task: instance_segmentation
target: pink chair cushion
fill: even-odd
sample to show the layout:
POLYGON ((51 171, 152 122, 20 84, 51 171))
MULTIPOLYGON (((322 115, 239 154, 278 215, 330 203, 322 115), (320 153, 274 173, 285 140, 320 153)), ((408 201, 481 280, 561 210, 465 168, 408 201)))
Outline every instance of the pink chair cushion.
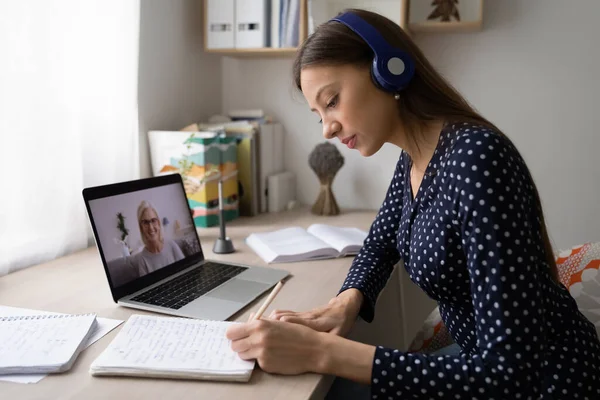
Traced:
POLYGON ((558 254, 557 263, 560 281, 568 288, 570 293, 577 302, 579 310, 595 325, 600 336, 600 242, 588 243, 576 246, 568 250, 562 251, 558 254))

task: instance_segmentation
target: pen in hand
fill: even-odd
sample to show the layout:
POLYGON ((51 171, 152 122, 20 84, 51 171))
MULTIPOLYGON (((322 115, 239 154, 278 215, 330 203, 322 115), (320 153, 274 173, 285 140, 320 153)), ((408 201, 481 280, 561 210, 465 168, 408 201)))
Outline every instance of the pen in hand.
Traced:
POLYGON ((267 298, 263 303, 259 309, 249 320, 249 322, 260 319, 265 311, 274 299, 282 287, 283 284, 282 281, 279 281, 267 298))

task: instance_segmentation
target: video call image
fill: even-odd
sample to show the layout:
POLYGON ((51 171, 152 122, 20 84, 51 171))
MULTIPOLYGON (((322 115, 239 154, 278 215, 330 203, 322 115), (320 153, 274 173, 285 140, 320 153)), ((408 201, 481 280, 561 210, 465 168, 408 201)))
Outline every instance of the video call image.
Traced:
POLYGON ((199 252, 200 247, 185 196, 178 183, 159 187, 93 200, 89 204, 98 235, 100 247, 106 261, 112 284, 117 287, 199 252))

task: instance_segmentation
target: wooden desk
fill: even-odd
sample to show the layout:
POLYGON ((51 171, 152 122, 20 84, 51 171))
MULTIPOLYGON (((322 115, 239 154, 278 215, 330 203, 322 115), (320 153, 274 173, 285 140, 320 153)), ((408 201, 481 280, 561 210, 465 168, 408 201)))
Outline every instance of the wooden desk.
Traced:
MULTIPOLYGON (((268 374, 256 368, 249 383, 228 383, 158 379, 91 377, 88 367, 115 336, 121 325, 81 353, 72 369, 67 373, 48 376, 36 384, 21 384, 0 382, 1 398, 28 399, 154 399, 294 399, 323 398, 331 383, 332 377, 310 374, 299 376, 283 376, 268 374)), ((97 312, 97 316, 125 320, 132 314, 145 312, 117 306, 112 300, 102 264, 96 248, 92 247, 67 257, 16 272, 0 278, 0 304, 11 306, 67 313, 97 312)), ((313 223, 324 223, 342 226, 353 226, 368 230, 376 211, 351 211, 330 217, 316 217, 304 208, 297 210, 248 218, 241 218, 231 222, 227 228, 227 235, 232 238, 237 252, 229 255, 216 255, 212 253, 212 246, 218 234, 218 228, 198 229, 203 249, 207 258, 266 266, 264 262, 244 244, 244 240, 251 232, 271 230, 294 225, 306 227, 313 223)), ((330 260, 271 265, 289 271, 293 275, 285 284, 266 314, 274 308, 305 310, 324 304, 336 295, 344 280, 352 258, 330 260)), ((402 345, 402 331, 399 321, 401 315, 397 289, 390 290, 386 287, 380 298, 376 319, 370 326, 357 326, 352 337, 373 344, 402 345), (381 325, 377 329, 377 320, 381 325)), ((250 311, 256 311, 267 294, 266 293, 231 319, 247 321, 250 311)))

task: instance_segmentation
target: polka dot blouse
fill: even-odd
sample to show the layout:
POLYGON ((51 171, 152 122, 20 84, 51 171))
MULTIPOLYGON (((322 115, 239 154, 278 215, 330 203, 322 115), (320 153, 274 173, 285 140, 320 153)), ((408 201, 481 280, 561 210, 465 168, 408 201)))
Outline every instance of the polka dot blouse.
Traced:
POLYGON ((372 399, 422 398, 428 399, 600 399, 600 342, 594 327, 578 310, 575 302, 565 287, 552 281, 546 259, 534 197, 532 183, 523 160, 508 140, 498 133, 476 125, 462 123, 445 125, 414 201, 409 175, 411 160, 405 152, 401 154, 385 199, 361 251, 357 256, 341 289, 358 288, 366 298, 359 315, 366 321, 372 321, 377 296, 385 285, 394 265, 401 259, 412 281, 438 302, 441 316, 453 339, 461 348, 460 355, 437 356, 419 353, 407 353, 380 346, 376 350, 371 381, 372 399))

